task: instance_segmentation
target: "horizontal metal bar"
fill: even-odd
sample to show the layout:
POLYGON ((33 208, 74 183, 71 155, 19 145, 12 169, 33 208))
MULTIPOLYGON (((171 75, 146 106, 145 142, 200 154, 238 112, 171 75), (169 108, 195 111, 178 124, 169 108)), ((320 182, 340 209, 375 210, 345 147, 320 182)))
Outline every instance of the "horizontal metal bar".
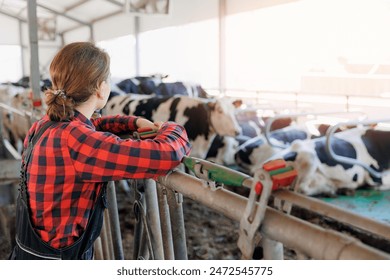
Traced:
POLYGON ((23 111, 15 108, 6 104, 0 102, 0 109, 2 109, 2 108, 6 110, 14 113, 19 115, 23 117, 32 117, 32 113, 27 111, 23 111))
POLYGON ((309 197, 293 192, 285 190, 279 190, 272 193, 275 198, 290 202, 300 207, 317 213, 333 219, 348 225, 362 229, 368 232, 376 234, 390 240, 390 224, 386 224, 363 216, 359 215, 347 210, 331 204, 322 201, 318 199, 309 197))
MULTIPOLYGON (((327 230, 299 219, 282 213, 274 209, 267 207, 261 230, 267 237, 280 242, 289 248, 295 249, 315 259, 390 259, 390 255, 375 248, 369 246, 356 239, 331 230, 327 230)), ((159 183, 211 208, 236 221, 240 221, 241 217, 244 212, 248 199, 223 189, 213 191, 205 186, 204 182, 196 178, 178 171, 175 171, 166 176, 158 178, 159 183)))
POLYGON ((119 7, 123 7, 124 5, 124 4, 115 0, 105 0, 105 1, 113 4, 119 7))
POLYGON ((67 12, 76 8, 80 6, 81 6, 87 2, 91 1, 89 0, 83 0, 81 1, 75 3, 75 4, 68 6, 64 9, 64 12, 67 12))
POLYGON ((321 116, 341 114, 355 114, 358 112, 338 111, 335 111, 331 112, 314 112, 300 113, 284 114, 280 114, 274 117, 272 117, 268 118, 265 124, 264 135, 267 141, 271 146, 284 149, 284 148, 288 148, 289 144, 280 145, 276 143, 273 142, 271 138, 271 127, 274 122, 275 121, 279 119, 286 118, 292 118, 310 116, 321 116))
POLYGON ((44 5, 37 3, 37 6, 47 10, 59 16, 65 17, 71 20, 87 26, 90 26, 91 24, 87 22, 85 22, 79 19, 69 15, 63 12, 57 11, 44 5))
POLYGON ((18 20, 22 22, 27 23, 27 19, 21 17, 17 15, 14 15, 10 13, 6 12, 2 10, 0 10, 0 14, 2 14, 18 20))

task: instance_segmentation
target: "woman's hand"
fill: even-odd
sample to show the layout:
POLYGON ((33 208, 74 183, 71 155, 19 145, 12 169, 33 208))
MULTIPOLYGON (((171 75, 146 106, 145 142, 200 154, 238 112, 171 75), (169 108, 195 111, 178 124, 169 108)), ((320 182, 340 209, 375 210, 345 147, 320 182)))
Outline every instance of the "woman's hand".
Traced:
POLYGON ((154 130, 159 130, 164 122, 160 121, 152 122, 146 119, 142 118, 138 118, 136 122, 137 127, 140 128, 148 127, 154 130))

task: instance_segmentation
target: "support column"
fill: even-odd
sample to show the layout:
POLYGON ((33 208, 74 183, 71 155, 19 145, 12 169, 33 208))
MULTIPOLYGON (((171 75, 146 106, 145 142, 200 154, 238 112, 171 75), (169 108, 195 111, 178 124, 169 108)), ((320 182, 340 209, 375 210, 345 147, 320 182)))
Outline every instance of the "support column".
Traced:
POLYGON ((25 47, 23 43, 23 29, 22 22, 23 21, 19 20, 19 40, 21 51, 21 57, 22 75, 23 77, 26 76, 25 65, 25 56, 24 49, 25 47))
POLYGON ((33 102, 37 102, 35 107, 40 107, 41 98, 40 95, 40 80, 39 59, 38 38, 37 15, 37 5, 36 0, 27 0, 28 6, 28 23, 29 31, 30 53, 30 84, 33 94, 33 102))
POLYGON ((113 248, 116 261, 117 260, 123 260, 124 258, 124 254, 122 244, 122 240, 120 228, 120 222, 119 218, 117 202, 116 195, 115 185, 113 181, 112 181, 108 183, 107 190, 107 196, 109 204, 108 205, 108 210, 110 221, 111 229, 111 233, 113 241, 113 248))
POLYGON ((90 30, 90 42, 95 43, 95 39, 93 26, 92 24, 88 26, 90 30))
POLYGON ((226 83, 226 35, 225 37, 226 31, 226 0, 219 0, 219 85, 220 93, 224 94, 225 93, 226 83))
POLYGON ((154 260, 164 260, 163 242, 162 238, 160 218, 159 214, 157 190, 156 186, 156 182, 150 179, 145 179, 145 189, 146 211, 146 215, 147 221, 150 226, 150 234, 154 255, 154 260))
POLYGON ((135 16, 134 19, 134 23, 135 41, 135 70, 136 76, 139 76, 140 74, 140 47, 139 42, 140 24, 140 18, 137 16, 135 16))

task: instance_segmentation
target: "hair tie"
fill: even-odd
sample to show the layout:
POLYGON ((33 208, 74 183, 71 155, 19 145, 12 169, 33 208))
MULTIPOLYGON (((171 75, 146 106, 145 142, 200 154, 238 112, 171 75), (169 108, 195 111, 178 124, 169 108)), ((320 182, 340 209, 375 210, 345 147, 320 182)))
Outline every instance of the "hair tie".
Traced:
POLYGON ((56 96, 59 96, 63 98, 64 99, 66 99, 66 94, 64 90, 60 89, 61 90, 56 90, 52 93, 56 96))

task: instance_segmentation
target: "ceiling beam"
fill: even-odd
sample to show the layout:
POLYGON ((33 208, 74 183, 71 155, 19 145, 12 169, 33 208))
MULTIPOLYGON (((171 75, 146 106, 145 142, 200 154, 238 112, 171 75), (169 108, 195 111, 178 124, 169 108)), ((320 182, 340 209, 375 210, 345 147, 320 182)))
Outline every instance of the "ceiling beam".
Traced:
POLYGON ((79 23, 83 25, 90 26, 91 24, 87 22, 85 22, 67 14, 62 12, 60 12, 48 7, 41 4, 37 4, 38 7, 45 9, 59 16, 62 16, 67 18, 71 20, 79 23))
POLYGON ((2 10, 0 10, 0 14, 2 14, 18 20, 22 22, 27 23, 27 19, 25 19, 19 16, 11 14, 11 13, 6 12, 2 10))
POLYGON ((69 6, 64 9, 64 13, 65 13, 78 7, 81 6, 87 2, 91 1, 89 0, 84 0, 80 1, 74 4, 69 6))
POLYGON ((116 11, 106 15, 93 19, 91 22, 93 24, 97 22, 113 16, 123 13, 123 12, 122 8, 121 10, 116 11))
POLYGON ((115 5, 123 8, 124 4, 115 0, 104 0, 115 5))

